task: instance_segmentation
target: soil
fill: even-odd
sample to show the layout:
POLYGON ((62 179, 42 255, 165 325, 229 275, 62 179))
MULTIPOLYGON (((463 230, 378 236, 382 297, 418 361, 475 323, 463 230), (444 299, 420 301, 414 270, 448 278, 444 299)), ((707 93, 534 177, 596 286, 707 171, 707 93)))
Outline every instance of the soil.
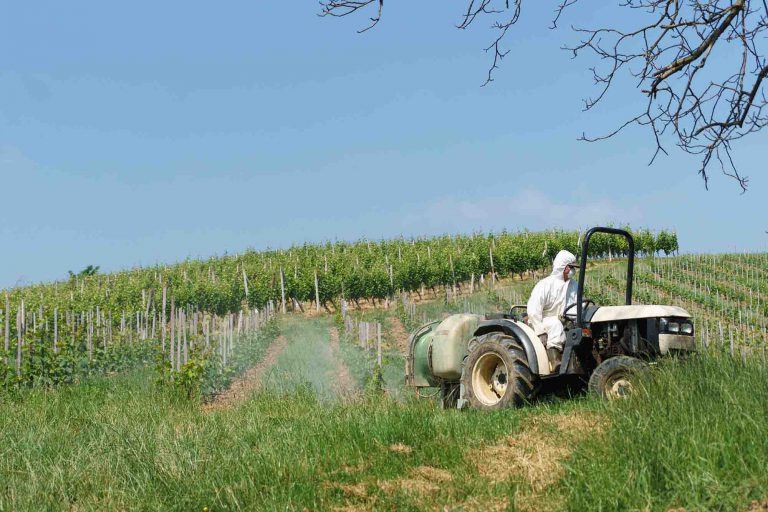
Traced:
POLYGON ((277 361, 280 355, 288 344, 287 339, 283 336, 279 336, 269 347, 263 359, 256 365, 248 370, 241 376, 234 380, 229 388, 218 396, 212 401, 203 405, 203 411, 207 411, 230 408, 246 399, 254 393, 261 385, 262 378, 265 374, 277 361))
POLYGON ((332 356, 337 363, 337 367, 334 374, 329 377, 336 380, 336 386, 338 395, 342 398, 354 398, 357 394, 357 386, 350 373, 348 368, 340 354, 340 347, 339 334, 336 327, 330 327, 330 347, 332 352, 332 356))
POLYGON ((392 336, 395 341, 397 348, 402 355, 407 355, 408 349, 408 340, 409 336, 398 317, 390 317, 389 320, 390 325, 389 329, 392 336))

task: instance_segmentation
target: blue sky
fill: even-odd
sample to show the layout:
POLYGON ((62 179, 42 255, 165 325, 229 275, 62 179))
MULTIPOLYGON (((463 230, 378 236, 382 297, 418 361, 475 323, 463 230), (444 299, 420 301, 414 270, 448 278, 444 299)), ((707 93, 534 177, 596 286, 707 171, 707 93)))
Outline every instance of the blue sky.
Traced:
POLYGON ((642 106, 643 95, 630 87, 616 88, 596 111, 582 112, 582 99, 594 93, 589 67, 596 63, 589 58, 572 59, 560 46, 576 40, 568 25, 593 23, 605 14, 585 8, 571 13, 557 32, 548 29, 554 3, 526 2, 521 22, 509 36, 510 52, 492 85, 480 88, 490 61, 482 49, 492 35, 481 20, 471 31, 455 30, 462 5, 429 0, 388 4, 381 25, 361 36, 354 32, 366 19, 320 19, 316 2, 135 2, 109 5, 102 2, 2 2, 0 70, 0 238, 4 246, 0 287, 60 278, 93 263, 107 270, 311 241, 527 228, 575 228, 610 222, 677 230, 685 251, 764 250, 768 247, 764 132, 736 144, 737 164, 751 178, 749 192, 743 196, 734 181, 713 173, 709 192, 696 173, 699 160, 679 153, 668 140, 670 154, 648 167, 653 142, 648 131, 632 128, 613 140, 595 144, 576 141, 581 132, 600 133, 612 129, 642 106))

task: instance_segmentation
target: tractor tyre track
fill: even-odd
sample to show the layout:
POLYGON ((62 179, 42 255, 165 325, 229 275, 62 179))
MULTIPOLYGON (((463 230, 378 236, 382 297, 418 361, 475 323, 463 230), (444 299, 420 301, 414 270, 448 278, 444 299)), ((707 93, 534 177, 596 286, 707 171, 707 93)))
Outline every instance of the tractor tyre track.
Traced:
POLYGON ((336 362, 337 367, 335 372, 336 388, 338 394, 340 398, 345 399, 354 398, 357 394, 357 386, 349 371, 347 366, 342 358, 340 351, 340 343, 338 331, 336 327, 331 327, 329 332, 330 338, 330 345, 332 356, 336 362))
POLYGON ((275 365, 280 355, 288 344, 288 340, 283 336, 279 336, 275 340, 269 347, 262 360, 239 377, 235 379, 227 390, 220 394, 212 401, 203 406, 203 411, 208 411, 222 409, 228 409, 245 400, 261 387, 263 378, 269 369, 275 365))
POLYGON ((389 317, 390 327, 390 332, 395 341, 398 350, 402 355, 407 355, 408 349, 408 342, 409 336, 404 327, 399 317, 389 317))

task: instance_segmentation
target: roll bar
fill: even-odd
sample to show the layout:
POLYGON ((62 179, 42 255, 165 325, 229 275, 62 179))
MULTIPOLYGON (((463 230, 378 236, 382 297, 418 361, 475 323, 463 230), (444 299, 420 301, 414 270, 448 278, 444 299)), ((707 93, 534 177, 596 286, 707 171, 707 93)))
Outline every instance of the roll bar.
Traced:
POLYGON ((633 274, 635 249, 634 244, 634 240, 631 234, 625 230, 605 227, 593 227, 585 235, 581 251, 581 270, 579 274, 579 279, 577 293, 577 320, 579 328, 583 327, 582 307, 584 286, 587 266, 589 241, 594 233, 603 233, 622 236, 627 240, 629 249, 628 258, 626 293, 626 305, 631 305, 632 299, 633 274))

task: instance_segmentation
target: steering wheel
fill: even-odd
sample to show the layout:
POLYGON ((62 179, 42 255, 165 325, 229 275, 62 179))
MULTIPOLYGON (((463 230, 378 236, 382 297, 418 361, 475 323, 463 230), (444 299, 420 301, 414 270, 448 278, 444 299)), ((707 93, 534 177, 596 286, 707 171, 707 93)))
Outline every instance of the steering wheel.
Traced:
MULTIPOLYGON (((582 304, 582 309, 586 309, 589 305, 595 305, 594 301, 590 299, 583 299, 582 304)), ((567 317, 569 310, 570 310, 578 305, 578 303, 573 303, 566 307, 566 308, 563 313, 562 317, 567 317)))

